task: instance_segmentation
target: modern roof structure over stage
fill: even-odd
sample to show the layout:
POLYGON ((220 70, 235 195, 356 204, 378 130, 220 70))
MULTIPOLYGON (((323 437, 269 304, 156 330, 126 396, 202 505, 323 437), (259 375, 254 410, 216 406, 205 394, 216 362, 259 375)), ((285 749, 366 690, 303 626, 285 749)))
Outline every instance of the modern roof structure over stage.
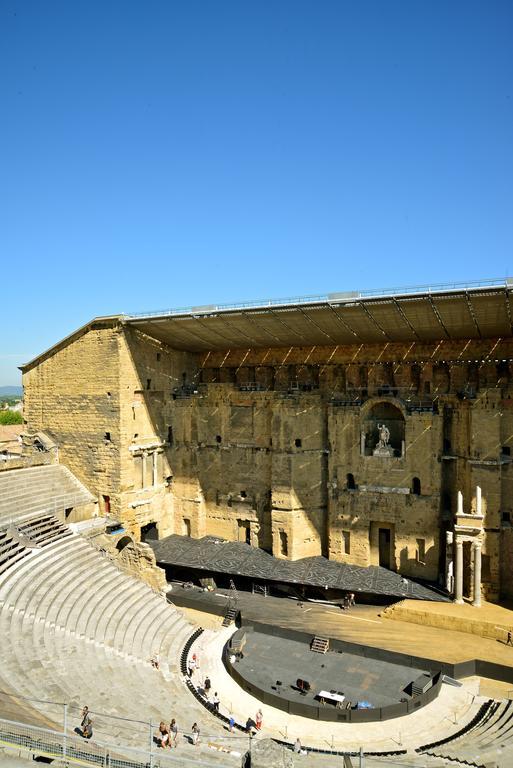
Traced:
POLYGON ((511 334, 513 311, 513 279, 501 279, 476 283, 444 284, 386 291, 351 292, 227 305, 214 305, 127 316, 124 321, 175 348, 193 351, 247 347, 320 345, 388 342, 399 342, 408 340, 427 341, 438 339, 483 338, 511 334))
POLYGON ((161 540, 148 541, 155 553, 157 563, 162 566, 169 565, 215 573, 224 573, 279 583, 302 585, 394 597, 443 601, 448 599, 435 591, 402 577, 398 574, 378 566, 363 567, 331 561, 321 556, 305 558, 295 561, 281 560, 261 550, 240 542, 229 542, 209 535, 199 540, 174 534, 161 540))
POLYGON ((401 288, 331 293, 320 295, 181 308, 97 317, 20 368, 26 370, 93 327, 119 322, 136 328, 175 349, 196 352, 244 348, 276 347, 413 341, 424 342, 443 339, 476 339, 509 336, 513 334, 513 278, 499 278, 472 282, 428 285, 401 288))

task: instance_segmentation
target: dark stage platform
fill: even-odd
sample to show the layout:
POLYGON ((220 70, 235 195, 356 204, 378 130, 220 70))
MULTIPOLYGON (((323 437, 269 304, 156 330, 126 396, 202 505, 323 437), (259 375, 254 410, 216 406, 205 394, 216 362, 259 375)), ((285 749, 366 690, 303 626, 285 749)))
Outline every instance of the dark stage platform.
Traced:
POLYGON ((439 601, 448 601, 447 597, 425 586, 404 578, 394 572, 378 566, 365 567, 335 562, 320 556, 291 561, 278 559, 260 549, 241 542, 229 542, 213 537, 198 539, 176 535, 172 535, 163 539, 147 542, 154 550, 157 562, 162 567, 169 566, 201 572, 203 576, 222 574, 245 577, 262 583, 269 582, 292 585, 304 585, 310 587, 371 595, 380 595, 389 597, 439 601))
POLYGON ((263 702, 289 712, 321 720, 356 721, 382 720, 403 715, 433 700, 438 694, 441 683, 440 673, 381 658, 353 653, 339 647, 335 641, 327 653, 317 653, 310 650, 310 641, 301 635, 288 632, 281 636, 272 631, 267 632, 265 627, 245 626, 234 634, 225 649, 224 659, 227 670, 242 687, 263 702), (232 650, 241 648, 242 654, 236 656, 232 650))
POLYGON ((293 640, 253 631, 249 627, 236 631, 234 640, 243 635, 246 640, 242 659, 236 663, 239 674, 255 686, 270 691, 276 689, 276 680, 282 681, 282 695, 294 701, 318 705, 317 694, 322 690, 342 692, 346 700, 354 704, 366 702, 377 708, 399 703, 406 695, 404 689, 427 670, 403 666, 380 660, 354 655, 346 652, 330 651, 326 654, 316 653, 310 650, 308 643, 293 640), (298 678, 308 680, 311 690, 303 696, 295 685, 298 678))

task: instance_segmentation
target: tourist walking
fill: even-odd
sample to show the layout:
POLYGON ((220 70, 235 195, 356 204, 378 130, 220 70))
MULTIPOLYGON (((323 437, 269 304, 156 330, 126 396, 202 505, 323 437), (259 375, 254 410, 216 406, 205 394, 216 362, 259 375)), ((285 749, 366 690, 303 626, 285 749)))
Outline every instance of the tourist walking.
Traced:
POLYGON ((161 720, 159 727, 157 738, 161 748, 165 748, 170 747, 169 735, 169 731, 165 723, 161 720))
POLYGON ((256 714, 255 721, 256 728, 259 732, 261 730, 263 719, 263 714, 261 709, 259 709, 256 714))
POLYGON ((229 720, 229 729, 230 733, 233 733, 234 731, 235 721, 233 716, 231 713, 229 720))
POLYGON ((220 700, 216 691, 214 695, 212 702, 213 710, 218 713, 219 711, 220 700))
POLYGON ((196 722, 192 725, 192 743, 193 745, 197 745, 199 741, 200 731, 200 729, 196 722))
POLYGON ((208 676, 205 678, 204 685, 204 689, 207 696, 208 696, 211 688, 211 682, 209 677, 208 676))
POLYGON ((188 673, 190 679, 193 675, 196 667, 196 662, 194 657, 193 656, 190 660, 189 658, 188 667, 188 673))
POLYGON ((506 644, 509 645, 513 646, 513 639, 511 630, 508 630, 507 635, 506 644))
POLYGON ((175 719, 174 718, 171 720, 170 727, 170 735, 171 741, 170 746, 173 747, 171 746, 177 747, 178 737, 178 729, 177 724, 175 719))
POLYGON ((92 736, 92 721, 89 712, 88 706, 84 706, 81 713, 81 732, 83 737, 90 739, 92 736))

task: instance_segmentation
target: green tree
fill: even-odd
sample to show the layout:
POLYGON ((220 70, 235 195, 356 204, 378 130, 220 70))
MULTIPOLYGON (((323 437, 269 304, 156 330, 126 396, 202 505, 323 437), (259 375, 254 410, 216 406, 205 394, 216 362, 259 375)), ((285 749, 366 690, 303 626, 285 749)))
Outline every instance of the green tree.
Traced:
POLYGON ((2 410, 0 413, 0 425, 23 424, 23 418, 21 413, 17 411, 6 410, 2 410))

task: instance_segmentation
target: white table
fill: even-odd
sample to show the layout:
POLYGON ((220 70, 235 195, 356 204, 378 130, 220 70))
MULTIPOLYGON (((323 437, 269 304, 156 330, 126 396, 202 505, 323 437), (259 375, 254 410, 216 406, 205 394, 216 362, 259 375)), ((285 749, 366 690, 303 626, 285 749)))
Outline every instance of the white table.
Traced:
POLYGON ((329 700, 336 703, 337 707, 344 702, 346 698, 344 695, 330 692, 325 690, 321 690, 317 695, 321 700, 329 700))

